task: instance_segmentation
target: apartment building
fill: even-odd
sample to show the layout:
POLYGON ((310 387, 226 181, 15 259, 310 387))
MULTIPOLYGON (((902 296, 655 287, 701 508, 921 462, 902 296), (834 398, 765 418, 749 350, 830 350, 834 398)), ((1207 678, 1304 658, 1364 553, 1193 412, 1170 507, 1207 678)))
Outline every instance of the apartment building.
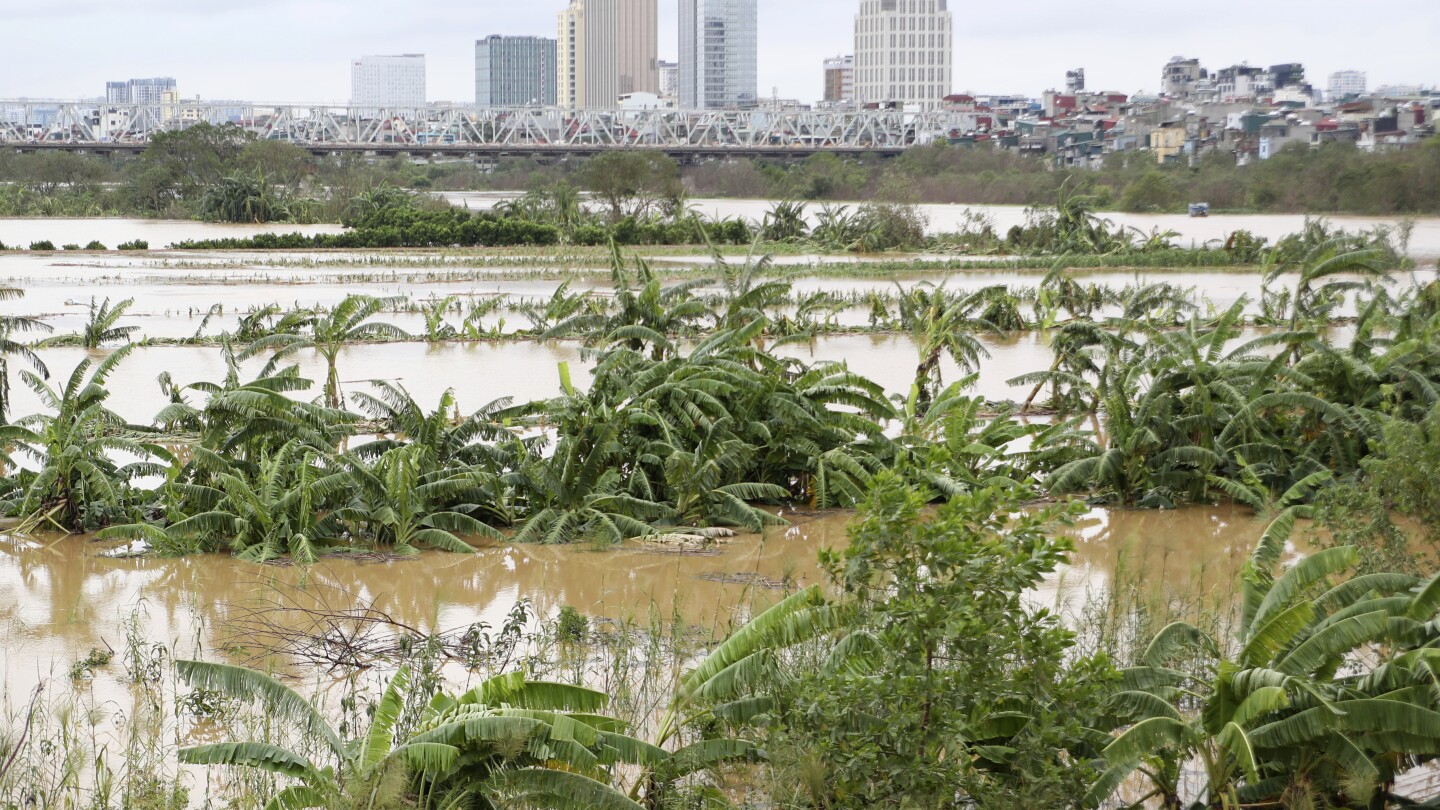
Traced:
POLYGON ((826 59, 823 64, 824 76, 824 90, 823 101, 828 104, 837 104, 854 101, 855 95, 855 55, 847 55, 826 59))
POLYGON ((608 108, 617 106, 620 96, 640 93, 659 94, 658 29, 658 0, 571 0, 570 5, 559 13, 557 31, 557 98, 560 105, 572 108, 608 108))
POLYGON ((352 62, 352 85, 351 104, 355 107, 370 109, 385 108, 422 108, 426 102, 426 57, 419 54, 379 55, 365 56, 352 62))
POLYGON ((555 106, 558 100, 557 59, 557 40, 532 36, 492 36, 478 40, 475 46, 476 104, 479 108, 531 106, 555 106))

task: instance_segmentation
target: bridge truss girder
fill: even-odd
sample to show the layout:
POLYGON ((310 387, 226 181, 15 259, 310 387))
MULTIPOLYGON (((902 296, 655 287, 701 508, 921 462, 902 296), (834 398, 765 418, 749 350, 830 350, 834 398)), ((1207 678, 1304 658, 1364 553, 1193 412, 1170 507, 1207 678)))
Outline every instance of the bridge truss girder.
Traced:
POLYGON ((552 108, 477 109, 461 107, 367 108, 321 105, 202 104, 120 105, 79 102, 28 101, 0 101, 0 144, 22 146, 28 143, 143 145, 162 132, 177 131, 199 123, 232 123, 262 139, 280 140, 311 148, 435 146, 593 151, 610 148, 645 148, 717 151, 801 147, 813 150, 900 150, 916 144, 948 138, 965 126, 965 114, 940 111, 913 113, 890 111, 773 111, 575 110, 552 108), (107 132, 103 122, 124 121, 107 132))

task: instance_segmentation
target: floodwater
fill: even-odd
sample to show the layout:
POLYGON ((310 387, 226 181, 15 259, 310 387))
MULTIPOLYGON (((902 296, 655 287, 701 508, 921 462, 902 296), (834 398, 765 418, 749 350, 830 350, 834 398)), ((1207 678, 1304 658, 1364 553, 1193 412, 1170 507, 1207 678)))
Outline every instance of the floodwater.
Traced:
MULTIPOLYGON (((1183 247, 1199 247, 1216 240, 1223 241, 1236 230, 1247 230, 1274 243, 1284 237, 1302 230, 1307 217, 1296 214, 1215 214, 1201 219, 1177 214, 1135 214, 1119 212, 1101 212, 1100 217, 1122 227, 1136 229, 1147 235, 1154 230, 1176 232, 1174 242, 1183 247)), ((985 217, 1001 236, 1012 227, 1026 224, 1026 208, 1019 206, 1000 206, 941 204, 925 204, 918 206, 929 220, 928 231, 932 233, 953 232, 966 227, 973 215, 985 217)), ((696 200, 697 211, 707 216, 761 218, 773 207, 774 202, 759 200, 696 200)), ((1440 258, 1440 218, 1413 219, 1415 225, 1409 246, 1411 255, 1419 260, 1440 258)), ((1352 232, 1384 226, 1394 228, 1400 226, 1400 217, 1382 218, 1343 216, 1325 216, 1329 224, 1352 232)), ((820 205, 814 203, 806 214, 812 218, 820 212, 820 205)))
MULTIPOLYGON (((710 554, 674 554, 636 546, 603 553, 584 548, 488 546, 472 557, 431 554, 400 562, 327 561, 306 574, 311 587, 374 603, 406 624, 455 628, 482 622, 498 627, 517 600, 526 600, 547 616, 567 604, 591 615, 616 619, 676 611, 685 621, 722 633, 790 588, 824 580, 815 560, 818 549, 843 545, 849 514, 785 514, 794 526, 736 539, 710 554)), ((93 647, 121 647, 122 623, 134 617, 144 638, 177 646, 182 654, 223 651, 244 611, 276 597, 271 583, 294 585, 300 575, 295 569, 251 566, 219 554, 174 560, 108 557, 108 547, 79 538, 31 540, 0 537, 0 676, 12 697, 40 679, 64 672, 93 647)), ((138 337, 186 338, 198 332, 210 307, 222 303, 225 312, 203 326, 207 335, 229 328, 247 310, 275 303, 286 307, 329 306, 354 292, 423 300, 438 297, 549 297, 561 281, 507 277, 496 269, 447 265, 441 278, 427 268, 370 267, 364 254, 336 254, 356 260, 343 269, 260 265, 254 256, 222 256, 227 265, 205 270, 137 255, 53 255, 0 255, 0 285, 22 287, 27 296, 0 304, 0 312, 43 316, 59 334, 79 330, 91 299, 135 298, 135 307, 119 324, 139 326, 138 337)), ((1224 594, 1263 528, 1243 508, 1207 507, 1167 513, 1096 509, 1073 531, 1078 547, 1071 564, 1032 596, 1037 603, 1058 605, 1074 621, 1083 621, 1086 595, 1109 587, 1125 572, 1143 572, 1148 585, 1182 594, 1224 594)), ((342 351, 338 364, 346 392, 366 390, 368 380, 384 379, 405 385, 422 405, 433 406, 446 389, 455 389, 462 410, 473 410, 504 396, 522 402, 560 394, 559 363, 569 363, 576 386, 586 387, 590 365, 576 341, 357 344, 342 351)), ((222 351, 214 346, 138 346, 110 379, 111 407, 132 423, 148 424, 167 401, 155 380, 163 371, 179 384, 224 379, 222 351)), ((914 339, 906 335, 851 334, 784 346, 781 352, 806 361, 841 361, 899 397, 909 390, 919 358, 914 339)), ((80 220, 0 221, 0 239, 11 244, 45 238, 59 243, 143 239, 155 246, 176 240, 242 234, 258 230, 201 224, 80 220)), ((931 283, 966 290, 997 284, 1033 287, 1043 274, 1001 270, 897 273, 891 277, 814 277, 797 279, 797 292, 854 293, 931 283)), ((990 399, 1022 399, 1029 391, 1008 386, 1007 379, 1048 366, 1051 356, 1046 335, 1031 333, 990 340, 973 392, 990 399)), ((1196 289, 1197 303, 1221 308, 1259 289, 1254 273, 1142 271, 1084 273, 1086 280, 1110 286, 1165 282, 1196 289)), ((58 387, 81 360, 99 360, 114 350, 40 349, 58 387)), ((39 398, 12 379, 12 416, 40 411, 39 398)), ((326 372, 313 352, 295 356, 305 376, 322 381, 326 372)), ((571 289, 606 291, 608 282, 600 275, 575 280, 571 289)), ((419 315, 386 316, 407 330, 420 331, 419 315)), ((941 369, 946 382, 961 380, 962 371, 946 358, 941 369)), ((851 309, 840 322, 863 323, 863 311, 851 309)), ((246 377, 259 372, 263 358, 244 363, 246 377)))
MULTIPOLYGON (((414 307, 454 296, 457 307, 446 314, 446 322, 457 326, 471 305, 504 295, 505 306, 484 317, 483 325, 509 334, 534 327, 517 308, 523 303, 544 304, 564 282, 551 280, 487 279, 434 280, 416 274, 378 280, 314 274, 308 279, 286 277, 266 280, 120 275, 7 276, 5 260, 0 258, 0 286, 16 286, 26 291, 23 301, 0 305, 7 311, 43 318, 58 335, 79 331, 87 320, 91 301, 115 305, 128 298, 135 302, 117 325, 140 327, 134 339, 189 340, 198 333, 212 337, 235 327, 242 316, 271 304, 285 309, 330 308, 357 291, 381 297, 398 297, 414 307)), ((1038 272, 1000 271, 900 273, 887 277, 848 278, 837 276, 801 277, 792 281, 795 296, 826 293, 854 301, 871 292, 889 296, 923 283, 962 293, 1002 284, 1018 290, 1033 290, 1044 276, 1038 272)), ((1202 313, 1225 310, 1244 297, 1251 315, 1260 311, 1261 277, 1252 273, 1187 273, 1172 271, 1144 270, 1129 272, 1076 273, 1078 280, 1120 290, 1130 285, 1165 283, 1192 292, 1191 299, 1202 313)), ((383 319, 413 334, 424 334, 424 317, 417 311, 386 314, 383 319)), ((610 283, 597 278, 578 278, 570 281, 569 294, 610 295, 610 283)), ((835 322, 842 327, 868 326, 869 307, 861 305, 840 310, 835 322)), ((1272 288, 1293 287, 1294 278, 1278 281, 1272 288)), ((1097 318, 1119 313, 1118 308, 1098 310, 1097 318)), ((1353 306, 1347 305, 1339 315, 1354 315, 1353 306)))
POLYGON ((151 249, 158 250, 180 241, 251 237, 260 233, 299 232, 309 235, 340 232, 344 229, 338 225, 239 225, 190 221, 113 218, 0 218, 0 242, 11 248, 26 247, 36 241, 50 241, 58 248, 71 244, 83 247, 93 241, 99 241, 113 251, 123 242, 146 241, 151 249))
MULTIPOLYGON (((675 553, 632 544, 610 552, 584 546, 519 546, 489 543, 471 557, 430 552, 406 561, 372 562, 326 559, 303 575, 311 592, 348 606, 367 603, 409 627, 454 631, 482 622, 498 629, 518 600, 527 600, 539 615, 551 616, 568 604, 590 617, 646 622, 673 617, 720 635, 795 588, 828 583, 816 560, 819 549, 844 546, 850 513, 783 513, 792 525, 734 539, 710 553, 675 553)), ((296 568, 249 565, 219 554, 173 559, 112 557, 110 546, 78 537, 32 541, 0 537, 0 635, 3 639, 3 680, 12 696, 22 694, 40 679, 61 676, 93 648, 123 648, 126 622, 137 621, 146 640, 175 645, 180 656, 243 647, 255 655, 253 641, 235 637, 256 608, 278 604, 303 576, 296 568)), ((1070 565, 1050 578, 1030 599, 1082 622, 1085 604, 1116 582, 1140 576, 1172 598, 1228 605, 1234 578, 1265 527, 1244 508, 1225 506, 1189 508, 1174 512, 1095 509, 1067 532, 1077 545, 1070 565)))

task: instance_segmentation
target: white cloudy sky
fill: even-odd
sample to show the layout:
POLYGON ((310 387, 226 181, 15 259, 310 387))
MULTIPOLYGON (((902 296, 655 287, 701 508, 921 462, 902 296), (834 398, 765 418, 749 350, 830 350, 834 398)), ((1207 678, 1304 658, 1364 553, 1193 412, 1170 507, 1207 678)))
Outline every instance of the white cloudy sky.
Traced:
MULTIPOLYGON (((554 35, 555 14, 566 0, 21 0, 0 0, 0 98, 31 97, 74 98, 101 95, 106 79, 161 75, 176 76, 183 96, 284 101, 339 101, 349 97, 349 59, 360 54, 416 52, 428 54, 430 100, 473 99, 473 39, 493 33, 554 35)), ((1368 70, 1372 86, 1387 83, 1440 84, 1440 0, 1255 0, 1239 3, 1158 4, 1149 0, 1076 3, 1071 0, 950 0, 956 16, 956 91, 1035 93, 1062 84, 1065 69, 1085 66, 1092 89, 1155 90, 1161 65, 1174 54, 1194 55, 1215 67, 1246 61, 1254 63, 1305 62, 1312 82, 1322 86, 1330 71, 1351 67, 1368 70)), ((855 0, 761 0, 760 84, 762 93, 813 101, 821 92, 820 61, 849 49, 855 0)), ((661 0, 661 59, 676 56, 676 0, 661 0)))

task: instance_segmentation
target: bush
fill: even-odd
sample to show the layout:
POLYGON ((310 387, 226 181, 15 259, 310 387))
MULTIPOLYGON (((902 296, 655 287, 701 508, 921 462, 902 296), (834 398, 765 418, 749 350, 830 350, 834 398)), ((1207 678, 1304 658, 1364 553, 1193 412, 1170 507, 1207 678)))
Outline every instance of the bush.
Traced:
POLYGON ((29 247, 29 250, 34 251, 55 251, 56 249, 54 244, 48 240, 42 240, 40 241, 32 242, 29 247))
POLYGON ((150 249, 147 241, 141 240, 136 240, 122 243, 117 248, 122 251, 142 251, 150 249))
POLYGON ((1122 207, 1128 212, 1162 212, 1174 209, 1180 204, 1180 189, 1172 178, 1155 170, 1147 172, 1124 191, 1122 207))
POLYGON ((69 251, 76 251, 80 250, 80 245, 71 243, 73 244, 66 244, 62 246, 62 250, 69 251))
POLYGON ((926 242, 925 231, 928 221, 924 214, 915 205, 887 204, 869 204, 861 207, 856 214, 860 218, 861 246, 866 252, 880 252, 890 250, 922 247, 926 242))
POLYGON ((85 246, 85 250, 90 251, 105 251, 109 249, 102 243, 97 240, 93 240, 85 246))

